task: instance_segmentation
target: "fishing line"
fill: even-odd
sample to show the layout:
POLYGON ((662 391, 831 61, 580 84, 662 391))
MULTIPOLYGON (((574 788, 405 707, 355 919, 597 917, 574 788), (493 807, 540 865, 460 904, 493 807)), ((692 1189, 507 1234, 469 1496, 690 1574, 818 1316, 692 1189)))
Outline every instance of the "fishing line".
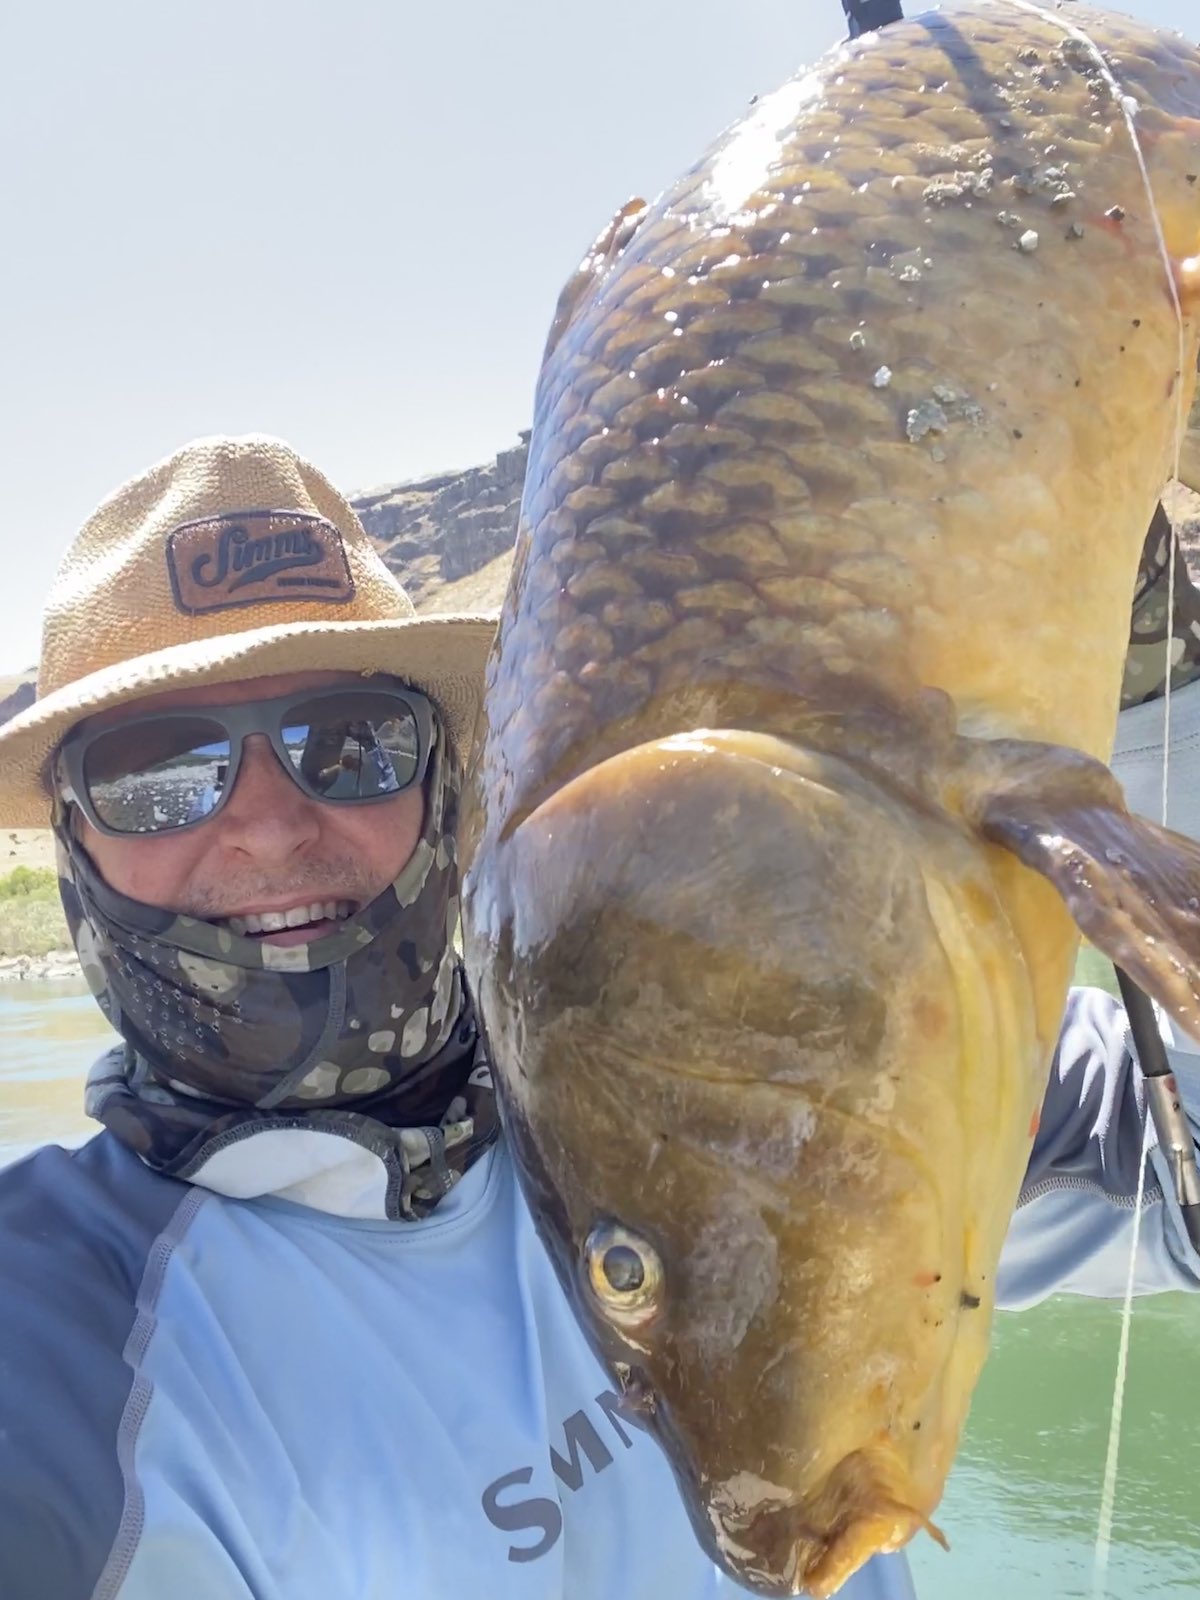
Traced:
POLYGON ((1141 1145, 1136 1186, 1131 1244, 1122 1309, 1121 1324, 1099 1517, 1093 1567, 1092 1600, 1103 1600, 1107 1593, 1107 1577, 1112 1539, 1124 1401, 1127 1383, 1128 1359, 1145 1178, 1149 1141, 1150 1120, 1148 1106, 1143 1115, 1141 1145))
MULTIPOLYGON (((1111 1548, 1124 1400, 1127 1383, 1129 1347, 1150 1127, 1149 1097, 1142 1114, 1141 1143, 1128 1271, 1122 1307, 1120 1335, 1093 1568, 1092 1600, 1105 1600, 1111 1548)), ((1125 121, 1147 199, 1176 320, 1178 346, 1175 385, 1176 413, 1174 476, 1178 480, 1187 423, 1183 402, 1186 362, 1186 335, 1181 303, 1170 256, 1136 124, 1138 105, 1133 97, 1123 92, 1102 51, 1084 29, 1028 0, 1009 0, 1010 4, 1053 25, 1082 44, 1097 65, 1125 121)), ((1176 533, 1172 522, 1168 552, 1169 563, 1161 809, 1162 825, 1167 823, 1175 573, 1176 533)))

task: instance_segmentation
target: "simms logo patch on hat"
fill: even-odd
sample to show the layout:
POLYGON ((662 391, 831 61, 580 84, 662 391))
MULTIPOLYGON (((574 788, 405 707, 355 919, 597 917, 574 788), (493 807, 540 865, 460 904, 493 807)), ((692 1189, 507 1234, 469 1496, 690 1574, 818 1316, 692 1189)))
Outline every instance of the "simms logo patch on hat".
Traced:
POLYGON ((273 601, 318 601, 345 603, 356 594, 341 534, 331 522, 310 513, 255 510, 196 520, 176 527, 166 538, 167 563, 176 605, 189 614, 273 601))

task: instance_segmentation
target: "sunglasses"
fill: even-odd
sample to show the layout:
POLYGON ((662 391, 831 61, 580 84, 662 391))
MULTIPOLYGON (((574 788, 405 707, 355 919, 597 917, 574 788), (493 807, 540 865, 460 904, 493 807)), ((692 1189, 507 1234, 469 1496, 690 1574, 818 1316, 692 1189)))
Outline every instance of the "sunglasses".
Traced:
POLYGON ((218 814, 235 785, 247 736, 266 736, 285 772, 308 797, 335 805, 367 804, 390 798, 424 781, 434 734, 434 711, 426 697, 405 687, 373 684, 332 687, 224 706, 198 707, 130 717, 114 725, 93 729, 82 723, 62 744, 60 757, 70 799, 77 803, 90 823, 103 834, 118 837, 164 833, 195 826, 218 814))

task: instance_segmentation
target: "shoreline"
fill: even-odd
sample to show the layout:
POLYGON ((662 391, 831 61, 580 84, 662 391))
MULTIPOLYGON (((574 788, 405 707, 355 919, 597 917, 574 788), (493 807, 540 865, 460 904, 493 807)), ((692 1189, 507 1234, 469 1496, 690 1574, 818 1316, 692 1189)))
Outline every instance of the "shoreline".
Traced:
POLYGON ((82 979, 83 974, 75 951, 58 949, 36 956, 25 955, 0 958, 0 983, 28 981, 55 981, 67 979, 82 979))

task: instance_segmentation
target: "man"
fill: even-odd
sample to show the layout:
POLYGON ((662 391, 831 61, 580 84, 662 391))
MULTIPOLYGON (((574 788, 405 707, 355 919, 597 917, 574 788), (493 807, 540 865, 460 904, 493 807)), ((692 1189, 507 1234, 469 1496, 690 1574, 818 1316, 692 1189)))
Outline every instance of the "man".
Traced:
MULTIPOLYGON (((450 939, 457 909, 453 827, 462 760, 480 695, 492 624, 482 618, 415 618, 341 495, 282 444, 256 438, 195 443, 118 491, 85 526, 61 567, 47 611, 37 704, 0 732, 0 823, 54 822, 66 904, 85 972, 125 1045, 93 1070, 87 1102, 105 1130, 77 1153, 48 1147, 0 1176, 0 1594, 7 1600, 389 1600, 398 1593, 583 1600, 697 1600, 740 1592, 702 1556, 660 1452, 622 1407, 576 1326, 522 1202, 497 1125, 491 1083, 450 939)), ((1066 1284, 1097 1295, 1121 1290, 1140 1137, 1139 1086, 1115 1003, 1087 990, 1073 1001, 1005 1270, 1007 1299, 1024 1304, 1066 1284)), ((1139 1282, 1144 1289, 1200 1286, 1200 1265, 1178 1230, 1156 1158, 1146 1190, 1139 1282)), ((903 1556, 876 1558, 841 1591, 846 1600, 903 1600, 913 1592, 903 1556)))

